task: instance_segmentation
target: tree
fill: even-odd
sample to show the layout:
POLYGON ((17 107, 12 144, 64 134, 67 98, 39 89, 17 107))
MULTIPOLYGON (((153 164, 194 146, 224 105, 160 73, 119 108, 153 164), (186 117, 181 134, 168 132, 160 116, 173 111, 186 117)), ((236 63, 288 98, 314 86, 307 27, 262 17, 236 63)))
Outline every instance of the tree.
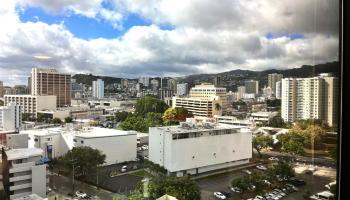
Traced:
POLYGON ((22 113, 22 121, 34 121, 34 115, 31 113, 22 113))
POLYGON ((135 113, 141 116, 145 116, 147 113, 151 112, 160 113, 164 113, 164 112, 169 106, 163 101, 157 98, 150 96, 146 96, 137 100, 136 105, 135 113))
POLYGON ((4 106, 4 101, 0 100, 0 106, 4 106))
POLYGON ((135 115, 129 115, 120 125, 120 127, 124 130, 133 130, 141 132, 148 133, 149 129, 149 127, 155 127, 163 125, 162 113, 157 113, 149 112, 151 113, 147 113, 146 116, 143 117, 135 115))
POLYGON ((284 177, 293 177, 295 176, 295 172, 291 164, 283 161, 279 161, 277 164, 272 167, 272 170, 275 175, 280 175, 284 177))
POLYGON ((304 148, 304 144, 298 141, 292 140, 290 140, 286 142, 282 145, 282 150, 287 153, 290 153, 294 155, 303 155, 305 153, 304 148))
POLYGON ((217 111, 221 110, 221 105, 219 103, 215 103, 215 110, 217 111))
POLYGON ((57 124, 62 124, 62 120, 59 118, 54 118, 52 121, 52 123, 57 124))
POLYGON ((305 131, 301 129, 297 126, 292 126, 294 127, 287 132, 287 133, 276 136, 279 141, 280 142, 282 151, 296 155, 303 155, 304 153, 304 144, 307 137, 305 131))
POLYGON ((188 177, 175 177, 169 176, 171 177, 154 178, 149 181, 147 189, 148 189, 148 198, 143 195, 145 191, 143 185, 139 184, 136 190, 132 192, 132 194, 127 198, 130 200, 141 200, 156 199, 166 194, 173 196, 180 200, 200 200, 200 191, 196 183, 188 177))
POLYGON ((286 128, 287 125, 281 117, 280 115, 276 115, 278 116, 274 116, 269 122, 269 126, 277 128, 286 128))
POLYGON ((273 138, 269 135, 258 135, 253 138, 253 148, 257 150, 258 153, 260 158, 262 157, 261 152, 262 149, 265 149, 269 147, 272 147, 273 143, 273 138))
POLYGON ((104 162, 105 164, 106 155, 102 154, 99 150, 86 146, 82 146, 80 147, 73 147, 73 149, 68 151, 64 157, 64 161, 66 166, 70 168, 75 167, 75 173, 78 174, 85 175, 96 170, 98 166, 103 164, 104 162))
POLYGON ((337 160, 337 147, 336 147, 334 148, 333 148, 329 150, 329 154, 332 159, 337 160))
POLYGON ((280 107, 281 105, 281 100, 280 99, 276 99, 272 100, 269 99, 266 101, 267 107, 280 107))
POLYGON ((117 112, 113 115, 115 115, 114 118, 116 122, 123 122, 129 115, 129 113, 125 111, 120 111, 122 112, 117 112))
POLYGON ((164 124, 168 125, 177 124, 182 121, 185 121, 187 117, 188 118, 193 117, 193 114, 189 112, 186 108, 181 107, 178 107, 174 108, 168 108, 164 113, 163 117, 164 124))
POLYGON ((67 117, 63 120, 65 120, 65 123, 72 123, 73 122, 73 118, 71 117, 67 117))

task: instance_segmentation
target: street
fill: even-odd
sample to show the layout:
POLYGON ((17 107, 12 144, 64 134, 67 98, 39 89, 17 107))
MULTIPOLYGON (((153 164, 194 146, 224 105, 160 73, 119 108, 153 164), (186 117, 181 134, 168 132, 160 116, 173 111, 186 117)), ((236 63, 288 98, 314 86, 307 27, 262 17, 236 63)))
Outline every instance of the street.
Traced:
POLYGON ((74 199, 73 197, 68 194, 75 194, 75 191, 80 190, 89 194, 94 197, 93 198, 93 199, 108 200, 112 200, 115 196, 123 198, 125 198, 125 196, 110 192, 102 189, 98 189, 94 186, 89 185, 79 181, 75 180, 75 186, 73 190, 72 178, 70 178, 63 176, 62 175, 58 176, 55 174, 51 174, 50 176, 49 174, 50 183, 49 181, 49 186, 52 190, 53 191, 48 194, 48 199, 53 200, 56 198, 58 200, 69 200, 74 199))

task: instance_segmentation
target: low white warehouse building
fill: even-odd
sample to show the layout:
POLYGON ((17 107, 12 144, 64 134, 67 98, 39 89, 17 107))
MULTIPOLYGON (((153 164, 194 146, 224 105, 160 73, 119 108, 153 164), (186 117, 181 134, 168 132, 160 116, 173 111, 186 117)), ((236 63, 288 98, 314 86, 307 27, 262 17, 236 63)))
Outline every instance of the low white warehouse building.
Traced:
POLYGON ((188 122, 184 122, 177 126, 154 127, 150 128, 149 135, 149 160, 167 169, 169 173, 175 174, 181 176, 188 174, 196 174, 214 170, 221 169, 248 163, 252 155, 252 133, 248 128, 230 125, 204 122, 205 123, 189 122, 194 119, 188 119, 188 122))

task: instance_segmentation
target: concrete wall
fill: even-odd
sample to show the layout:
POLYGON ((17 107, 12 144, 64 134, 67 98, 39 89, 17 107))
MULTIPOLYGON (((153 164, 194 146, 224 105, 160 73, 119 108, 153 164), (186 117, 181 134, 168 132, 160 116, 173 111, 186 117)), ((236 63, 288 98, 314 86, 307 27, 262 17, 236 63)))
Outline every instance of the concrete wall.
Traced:
MULTIPOLYGON (((252 136, 251 132, 242 132, 229 134, 210 136, 203 136, 195 138, 172 140, 172 134, 166 133, 163 135, 159 129, 155 128, 151 128, 150 130, 149 149, 149 159, 153 162, 157 163, 163 166, 171 172, 211 166, 222 164, 229 162, 248 159, 252 157, 252 136)), ((216 169, 217 167, 212 168, 216 169)))
POLYGON ((39 195, 41 197, 46 198, 47 186, 46 166, 47 165, 38 165, 32 167, 32 193, 35 194, 39 195))
POLYGON ((77 136, 74 138, 76 139, 75 146, 90 146, 91 148, 98 149, 104 154, 106 155, 106 165, 109 165, 126 161, 135 161, 137 153, 136 150, 137 146, 136 145, 136 134, 129 134, 131 135, 119 136, 103 137, 85 138, 77 136))
POLYGON ((6 135, 7 147, 15 149, 20 148, 28 148, 28 134, 8 134, 6 135))

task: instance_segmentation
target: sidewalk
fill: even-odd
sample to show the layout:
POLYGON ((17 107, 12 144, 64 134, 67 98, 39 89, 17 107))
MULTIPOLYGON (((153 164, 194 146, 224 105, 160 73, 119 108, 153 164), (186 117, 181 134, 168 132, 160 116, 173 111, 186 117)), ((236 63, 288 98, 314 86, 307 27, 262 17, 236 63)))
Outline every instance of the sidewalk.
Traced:
POLYGON ((226 173, 243 169, 256 166, 257 165, 262 164, 262 162, 253 162, 255 163, 250 163, 242 165, 236 166, 230 168, 215 170, 216 171, 211 171, 199 174, 199 175, 192 176, 191 179, 195 180, 204 178, 209 177, 215 175, 226 173))

